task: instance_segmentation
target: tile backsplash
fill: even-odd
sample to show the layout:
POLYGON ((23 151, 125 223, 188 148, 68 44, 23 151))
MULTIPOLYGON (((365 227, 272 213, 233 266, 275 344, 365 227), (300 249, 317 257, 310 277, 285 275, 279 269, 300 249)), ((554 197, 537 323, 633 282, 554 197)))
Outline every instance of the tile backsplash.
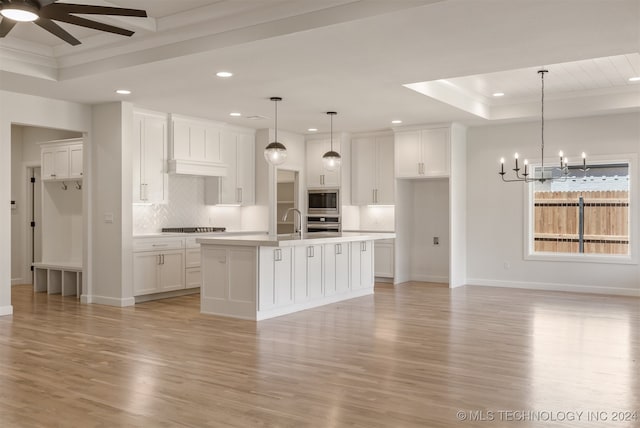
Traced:
POLYGON ((141 205, 133 204, 133 233, 136 235, 160 232, 163 227, 213 226, 225 227, 229 230, 243 230, 243 224, 246 230, 261 230, 261 225, 253 221, 252 207, 208 206, 204 204, 205 184, 204 177, 184 175, 169 175, 168 204, 141 205))

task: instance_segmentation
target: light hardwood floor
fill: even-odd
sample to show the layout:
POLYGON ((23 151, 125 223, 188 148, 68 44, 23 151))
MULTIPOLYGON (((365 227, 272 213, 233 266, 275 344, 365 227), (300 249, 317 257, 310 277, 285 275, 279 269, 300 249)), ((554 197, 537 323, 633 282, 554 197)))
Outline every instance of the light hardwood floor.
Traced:
POLYGON ((74 298, 32 293, 29 285, 12 288, 14 316, 0 318, 0 427, 272 427, 488 427, 581 426, 639 427, 640 420, 612 421, 614 411, 640 411, 640 299, 632 298, 478 287, 449 288, 421 283, 409 283, 401 286, 377 285, 376 294, 257 323, 199 314, 199 295, 145 303, 124 309, 95 305, 80 305, 74 298), (586 412, 573 420, 533 422, 527 419, 569 418, 571 412, 586 412), (588 412, 607 412, 608 421, 588 421, 588 412))

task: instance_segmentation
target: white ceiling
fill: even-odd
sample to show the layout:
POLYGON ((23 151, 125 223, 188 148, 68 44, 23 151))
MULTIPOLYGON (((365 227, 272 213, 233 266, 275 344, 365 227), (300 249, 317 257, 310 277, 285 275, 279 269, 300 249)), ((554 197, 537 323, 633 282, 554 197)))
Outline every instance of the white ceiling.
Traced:
POLYGON ((279 128, 302 133, 312 126, 326 132, 329 124, 324 111, 337 110, 333 130, 358 132, 389 128, 394 118, 409 124, 455 121, 477 126, 492 120, 528 120, 538 117, 540 82, 535 70, 543 65, 551 70, 544 80, 549 94, 549 118, 640 110, 640 84, 629 84, 628 73, 638 73, 638 53, 640 49, 640 0, 601 0, 578 2, 570 0, 221 0, 110 0, 73 0, 78 3, 105 4, 146 9, 151 18, 108 21, 136 31, 132 39, 69 26, 68 30, 84 43, 77 47, 66 46, 33 24, 22 24, 0 42, 0 89, 93 104, 123 100, 148 108, 208 118, 256 128, 273 126, 271 120, 248 120, 247 115, 273 116, 270 95, 285 98, 279 106, 279 128), (460 93, 476 97, 476 101, 462 100, 451 95, 426 97, 403 86, 411 82, 448 81, 460 93), (233 70, 234 78, 224 80, 215 77, 216 70, 233 70), (491 113, 480 115, 470 103, 480 100, 491 113), (123 86, 135 92, 129 97, 118 96, 113 91, 123 86), (501 100, 490 97, 496 90, 507 93, 501 100), (231 111, 240 111, 245 117, 229 118, 231 111))

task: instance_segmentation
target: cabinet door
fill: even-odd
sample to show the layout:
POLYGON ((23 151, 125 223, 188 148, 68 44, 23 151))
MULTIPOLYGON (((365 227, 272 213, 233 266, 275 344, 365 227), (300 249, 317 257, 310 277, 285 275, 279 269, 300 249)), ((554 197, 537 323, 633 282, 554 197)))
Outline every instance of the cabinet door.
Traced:
POLYGON ((196 268, 201 266, 201 254, 199 248, 190 248, 185 250, 185 258, 186 268, 196 268))
POLYGON ((335 260, 335 285, 337 293, 347 292, 350 287, 350 269, 349 265, 350 259, 350 247, 349 243, 337 243, 335 246, 336 259, 335 260))
POLYGON ((293 250, 290 246, 286 248, 280 248, 279 259, 275 262, 274 269, 275 293, 275 299, 276 305, 280 307, 293 303, 294 299, 294 292, 292 278, 292 258, 293 250))
POLYGON ((361 288, 361 262, 362 242, 350 242, 350 272, 351 276, 350 281, 351 289, 356 290, 361 288))
POLYGON ((143 148, 143 117, 138 114, 134 114, 134 122, 133 127, 134 131, 132 141, 132 167, 133 165, 132 182, 133 190, 132 195, 133 203, 137 203, 144 202, 144 192, 143 185, 144 181, 143 148))
POLYGON ((307 277, 307 246, 294 246, 293 257, 294 289, 294 299, 295 303, 305 302, 308 298, 307 277))
POLYGON ((361 288, 368 288, 373 287, 374 283, 374 275, 373 266, 374 252, 373 241, 363 241, 362 244, 360 263, 361 274, 360 277, 361 284, 360 285, 361 288))
POLYGON ((185 288, 185 276, 184 253, 183 249, 178 251, 166 251, 161 254, 160 274, 159 283, 159 291, 163 292, 185 288))
POLYGON ((244 206, 255 204, 255 140, 253 136, 249 135, 238 134, 236 142, 236 174, 237 198, 239 203, 244 206))
POLYGON ((43 149, 41 152, 42 177, 42 180, 46 180, 55 179, 55 158, 53 149, 43 149))
POLYGON ((330 296, 336 293, 336 258, 337 248, 339 244, 325 244, 323 250, 324 251, 323 258, 324 265, 323 269, 324 287, 324 296, 330 296))
POLYGON ((437 128, 421 131, 422 149, 423 174, 426 176, 449 176, 449 128, 437 128))
POLYGON ((401 178, 406 178, 419 177, 421 170, 420 166, 422 161, 421 158, 421 150, 420 131, 404 131, 396 133, 394 138, 395 142, 395 176, 401 178))
POLYGON ((143 166, 143 190, 145 202, 160 203, 166 203, 167 197, 166 153, 167 147, 166 120, 162 118, 158 118, 149 116, 145 116, 143 122, 143 156, 142 160, 143 166))
POLYGON ((69 171, 69 177, 74 178, 82 178, 83 174, 83 144, 77 144, 69 147, 69 164, 70 162, 69 171))
POLYGON ((317 245, 307 247, 307 283, 308 297, 312 299, 322 297, 324 294, 322 276, 323 263, 322 262, 322 246, 317 245))
POLYGON ((393 240, 383 241, 375 241, 374 245, 375 249, 374 254, 374 268, 376 277, 393 278, 394 276, 394 247, 393 240))
POLYGON ((228 300, 229 275, 227 250, 224 248, 216 248, 209 246, 205 246, 202 252, 203 261, 202 266, 203 278, 208 282, 201 288, 202 298, 228 300))
POLYGON ((395 203, 394 192, 395 187, 394 164, 394 142, 392 136, 376 138, 376 159, 375 166, 376 183, 375 204, 392 205, 395 203))
POLYGON ((237 175, 236 171, 237 167, 237 150, 236 135, 229 132, 221 132, 221 139, 220 151, 221 157, 221 162, 227 165, 227 175, 219 178, 219 197, 218 204, 238 204, 237 175))
POLYGON ((54 149, 54 177, 58 179, 69 178, 69 147, 58 147, 54 149))
POLYGON ((325 146, 325 142, 321 140, 314 140, 306 142, 307 154, 306 162, 307 170, 307 187, 323 187, 326 177, 322 163, 322 156, 328 150, 325 146))
POLYGON ((158 292, 159 274, 159 266, 161 259, 160 252, 139 252, 133 254, 134 296, 138 296, 158 292))
POLYGON ((366 205, 375 203, 375 198, 376 182, 375 177, 376 173, 375 169, 376 161, 376 142, 374 138, 357 138, 352 140, 352 168, 351 172, 352 188, 352 203, 355 205, 366 205))

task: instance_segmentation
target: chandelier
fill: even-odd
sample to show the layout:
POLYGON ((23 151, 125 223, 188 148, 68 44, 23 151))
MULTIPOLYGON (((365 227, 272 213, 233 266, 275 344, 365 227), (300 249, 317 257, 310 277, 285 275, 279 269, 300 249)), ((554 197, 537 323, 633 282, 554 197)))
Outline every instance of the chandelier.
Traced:
MULTIPOLYGON (((504 169, 505 158, 500 158, 501 168, 499 174, 504 182, 524 182, 528 183, 535 182, 543 183, 547 181, 566 181, 569 175, 569 170, 576 168, 568 166, 568 158, 564 157, 563 151, 559 151, 559 168, 554 168, 548 170, 550 171, 545 171, 544 146, 544 76, 549 70, 542 69, 538 71, 541 78, 541 164, 539 170, 539 174, 535 173, 538 168, 529 169, 529 164, 527 159, 523 160, 524 168, 520 168, 519 163, 519 156, 516 152, 514 156, 515 162, 515 168, 511 169, 515 172, 514 178, 505 178, 506 173, 504 169)), ((588 170, 586 162, 586 153, 582 151, 582 168, 577 168, 586 174, 588 170)))

